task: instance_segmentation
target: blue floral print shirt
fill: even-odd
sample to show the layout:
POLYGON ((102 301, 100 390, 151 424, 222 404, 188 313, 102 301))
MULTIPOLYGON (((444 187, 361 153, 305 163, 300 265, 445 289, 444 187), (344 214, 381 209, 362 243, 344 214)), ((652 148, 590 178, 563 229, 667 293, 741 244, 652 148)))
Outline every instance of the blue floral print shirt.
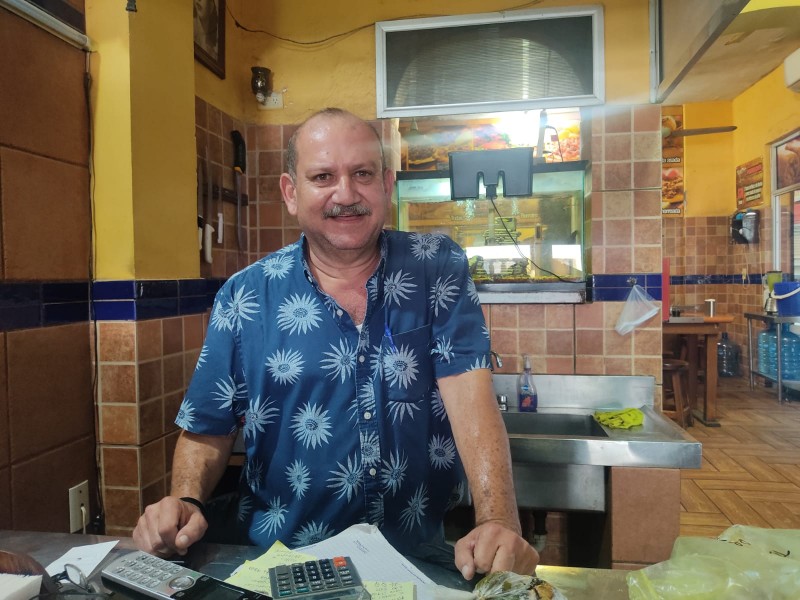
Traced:
POLYGON ((206 340, 175 423, 196 434, 227 435, 241 427, 246 447, 238 521, 252 543, 268 548, 276 539, 293 548, 333 536, 355 523, 374 523, 401 553, 441 536, 444 513, 458 502, 466 490, 465 477, 435 379, 488 367, 489 336, 464 251, 444 235, 385 231, 380 235, 381 261, 367 284, 368 300, 365 320, 360 332, 346 311, 317 286, 304 257, 304 238, 258 261, 231 277, 218 292, 211 314, 206 340))

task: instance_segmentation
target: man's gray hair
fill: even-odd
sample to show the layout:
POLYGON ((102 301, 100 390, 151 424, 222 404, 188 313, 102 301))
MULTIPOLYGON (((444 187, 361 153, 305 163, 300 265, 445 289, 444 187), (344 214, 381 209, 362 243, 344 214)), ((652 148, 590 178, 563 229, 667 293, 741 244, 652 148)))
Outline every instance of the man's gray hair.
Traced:
POLYGON ((374 133, 380 149, 381 161, 381 171, 385 171, 386 165, 385 156, 383 144, 379 133, 371 124, 343 109, 336 107, 328 107, 318 111, 303 121, 290 138, 287 145, 286 156, 286 170, 294 182, 296 179, 296 167, 298 158, 297 147, 297 141, 300 133, 307 123, 313 119, 320 116, 329 117, 352 117, 362 121, 374 133))

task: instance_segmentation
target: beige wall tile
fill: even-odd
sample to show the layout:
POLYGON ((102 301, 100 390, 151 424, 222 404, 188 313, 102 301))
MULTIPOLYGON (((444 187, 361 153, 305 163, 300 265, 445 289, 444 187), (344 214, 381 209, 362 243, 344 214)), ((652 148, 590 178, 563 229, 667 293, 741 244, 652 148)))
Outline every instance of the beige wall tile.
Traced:
POLYGON ((157 359, 139 363, 138 367, 139 389, 139 400, 140 402, 154 398, 162 395, 164 390, 163 385, 163 360, 157 359))
POLYGON ((108 527, 117 528, 134 528, 143 509, 143 507, 138 489, 106 488, 104 496, 106 522, 108 527))
POLYGON ((128 365, 124 364, 100 364, 99 369, 100 384, 99 393, 99 401, 102 403, 135 403, 137 399, 136 372, 136 367, 132 364, 128 365))
POLYGON ((100 410, 100 442, 107 444, 125 444, 134 445, 138 443, 138 418, 137 407, 132 405, 101 405, 100 410))
POLYGON ((140 403, 140 414, 139 419, 140 429, 138 439, 138 443, 143 444, 156 439, 162 436, 164 432, 164 402, 163 398, 156 398, 156 399, 140 403))
POLYGON ((101 445, 101 462, 103 481, 103 486, 120 487, 140 487, 139 450, 134 447, 101 445))
POLYGON ((101 362, 132 362, 136 360, 135 339, 136 324, 133 322, 119 322, 110 321, 98 323, 98 339, 99 358, 101 362))
POLYGON ((183 350, 183 317, 174 317, 162 319, 162 351, 164 356, 182 352, 183 350))
POLYGON ((162 357, 163 349, 162 319, 148 319, 150 320, 137 321, 135 326, 137 353, 137 359, 139 362, 162 357))
POLYGON ((165 442, 163 437, 162 437, 142 446, 141 452, 142 460, 142 487, 146 486, 158 481, 162 481, 166 474, 165 447, 165 442))

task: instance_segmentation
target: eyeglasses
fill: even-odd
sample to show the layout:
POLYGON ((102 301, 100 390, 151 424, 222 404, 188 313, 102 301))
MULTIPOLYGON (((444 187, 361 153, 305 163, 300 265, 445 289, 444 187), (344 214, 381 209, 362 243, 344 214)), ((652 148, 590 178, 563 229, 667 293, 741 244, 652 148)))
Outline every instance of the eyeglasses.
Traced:
POLYGON ((108 600, 112 597, 110 595, 96 590, 94 586, 88 581, 85 575, 80 568, 73 564, 66 563, 64 571, 52 576, 52 581, 58 586, 58 591, 39 594, 29 599, 32 600, 104 600, 108 600))

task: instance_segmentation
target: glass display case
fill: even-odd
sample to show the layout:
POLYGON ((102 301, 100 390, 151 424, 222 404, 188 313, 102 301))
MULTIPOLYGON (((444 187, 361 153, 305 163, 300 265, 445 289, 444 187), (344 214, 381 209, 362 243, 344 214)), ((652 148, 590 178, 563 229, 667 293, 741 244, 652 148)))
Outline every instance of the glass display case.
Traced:
POLYGON ((588 160, 533 165, 532 195, 524 197, 503 197, 501 184, 493 201, 486 198, 482 184, 477 199, 452 200, 449 171, 399 172, 395 192, 399 230, 423 233, 443 233, 455 240, 467 253, 471 273, 483 303, 580 303, 590 300, 587 283, 591 272, 589 238, 590 220, 589 201, 591 175, 588 160))

